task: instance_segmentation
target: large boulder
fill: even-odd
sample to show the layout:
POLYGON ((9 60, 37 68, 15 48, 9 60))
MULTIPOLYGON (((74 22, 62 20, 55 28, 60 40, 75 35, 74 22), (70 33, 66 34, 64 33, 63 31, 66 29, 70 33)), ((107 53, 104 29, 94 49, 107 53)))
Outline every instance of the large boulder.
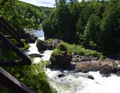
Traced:
POLYGON ((38 49, 38 51, 49 49, 50 51, 51 47, 51 44, 50 44, 45 41, 41 41, 43 40, 38 39, 36 45, 38 49))
POLYGON ((112 71, 110 68, 109 66, 109 68, 105 67, 106 68, 102 68, 99 72, 103 77, 109 77, 112 71))
POLYGON ((38 38, 38 37, 34 35, 30 35, 29 43, 35 43, 35 42, 38 38))
POLYGON ((35 41, 36 41, 38 37, 34 36, 36 35, 31 35, 28 33, 24 33, 23 35, 22 33, 22 38, 26 40, 25 43, 28 43, 26 44, 31 43, 35 43, 35 41))
POLYGON ((59 68, 63 68, 66 69, 64 68, 69 67, 72 59, 72 55, 70 50, 69 49, 66 45, 65 43, 61 43, 56 47, 58 48, 54 49, 52 53, 50 58, 51 64, 52 65, 55 67, 59 68))
POLYGON ((60 43, 61 42, 63 41, 59 39, 54 39, 51 44, 53 51, 60 43))
POLYGON ((22 36, 23 39, 25 39, 25 43, 28 44, 29 42, 30 34, 28 33, 23 33, 22 36))

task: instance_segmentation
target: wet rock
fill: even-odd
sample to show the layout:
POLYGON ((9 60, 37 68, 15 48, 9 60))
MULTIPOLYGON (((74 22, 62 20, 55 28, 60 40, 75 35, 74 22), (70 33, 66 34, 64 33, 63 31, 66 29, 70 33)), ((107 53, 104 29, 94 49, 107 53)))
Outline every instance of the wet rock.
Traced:
POLYGON ((23 35, 22 33, 22 38, 26 40, 25 43, 28 43, 26 44, 31 43, 35 43, 35 41, 39 38, 34 35, 30 35, 29 33, 24 33, 23 35))
POLYGON ((88 75, 88 78, 94 80, 94 77, 90 75, 88 75))
POLYGON ((73 53, 73 57, 76 58, 80 58, 82 56, 78 55, 74 55, 73 53))
POLYGON ((27 56, 34 57, 41 57, 39 58, 43 57, 43 55, 37 54, 30 54, 27 56))
POLYGON ((50 58, 51 64, 51 65, 55 65, 59 67, 64 68, 70 66, 71 60, 72 60, 72 56, 71 52, 68 48, 64 43, 60 43, 57 47, 52 53, 50 58))
POLYGON ((51 63, 55 65, 66 66, 66 65, 70 65, 71 59, 73 57, 69 56, 59 55, 55 54, 57 55, 52 55, 50 58, 51 63))
POLYGON ((35 42, 38 38, 38 37, 34 35, 30 35, 29 43, 35 43, 35 42))
POLYGON ((87 70, 82 70, 83 73, 88 73, 90 71, 86 69, 87 70))
POLYGON ((115 74, 118 72, 118 69, 114 67, 113 67, 111 72, 115 74))
POLYGON ((59 74, 58 77, 60 78, 66 76, 63 74, 59 74))
POLYGON ((36 45, 38 49, 38 51, 44 50, 48 49, 51 50, 51 45, 48 43, 39 39, 38 38, 36 45))
POLYGON ((111 73, 112 70, 109 68, 102 68, 99 73, 104 77, 109 77, 111 73))
POLYGON ((72 58, 72 62, 80 62, 81 61, 80 58, 72 58))
POLYGON ((75 68, 74 72, 73 70, 74 73, 78 72, 82 72, 82 69, 80 68, 75 68))
POLYGON ((100 61, 98 64, 99 65, 101 65, 100 61))
POLYGON ((80 62, 82 60, 80 58, 82 57, 80 55, 76 55, 72 54, 72 62, 80 62))
POLYGON ((49 64, 47 65, 46 66, 46 67, 52 69, 57 68, 55 69, 60 69, 67 70, 65 69, 74 70, 75 69, 75 65, 71 64, 66 66, 62 65, 64 66, 58 65, 49 64))
POLYGON ((92 57, 88 57, 82 56, 81 59, 81 61, 91 61, 92 57))
POLYGON ((120 71, 118 71, 117 74, 117 76, 120 76, 120 71))
POLYGON ((52 48, 53 51, 60 43, 61 42, 63 41, 59 39, 54 39, 51 44, 52 48))
POLYGON ((91 60, 93 61, 94 60, 99 60, 99 57, 93 57, 91 60))

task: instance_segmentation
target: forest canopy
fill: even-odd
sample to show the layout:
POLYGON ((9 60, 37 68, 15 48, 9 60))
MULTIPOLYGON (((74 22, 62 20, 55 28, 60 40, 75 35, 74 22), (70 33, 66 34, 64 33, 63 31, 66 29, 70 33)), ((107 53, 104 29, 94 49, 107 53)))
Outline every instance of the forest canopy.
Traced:
POLYGON ((40 29, 40 25, 43 20, 47 18, 48 18, 50 13, 53 8, 38 6, 37 6, 27 3, 17 0, 0 0, 0 15, 2 15, 12 26, 16 30, 17 30, 20 34, 22 30, 25 29, 40 29))
POLYGON ((65 41, 77 44, 80 44, 86 47, 86 48, 99 49, 99 50, 118 51, 120 46, 120 0, 83 0, 80 2, 77 0, 70 0, 69 4, 68 2, 67 4, 67 0, 55 0, 56 2, 56 8, 53 10, 48 19, 46 19, 42 22, 42 26, 43 30, 46 34, 49 34, 49 38, 55 37, 57 34, 57 38, 59 38, 65 41))

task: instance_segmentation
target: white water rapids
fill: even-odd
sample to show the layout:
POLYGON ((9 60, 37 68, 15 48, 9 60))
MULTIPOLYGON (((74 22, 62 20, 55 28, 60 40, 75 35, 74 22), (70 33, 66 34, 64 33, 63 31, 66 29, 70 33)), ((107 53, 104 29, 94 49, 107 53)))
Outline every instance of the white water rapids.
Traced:
MULTIPOLYGON (((120 93, 120 77, 116 76, 115 74, 111 74, 111 76, 109 77, 103 77, 98 73, 100 72, 95 72, 91 71, 87 73, 80 73, 82 72, 76 73, 69 73, 69 71, 65 70, 63 72, 62 68, 60 72, 60 70, 55 70, 47 69, 46 74, 47 74, 49 78, 49 82, 51 83, 51 87, 52 85, 58 92, 59 93, 120 93), (92 80, 86 77, 89 75, 92 75, 94 78, 94 80, 92 80), (65 76, 60 78, 57 76, 60 74, 64 74, 65 76)), ((30 48, 24 51, 24 52, 26 55, 36 53, 44 55, 44 57, 40 58, 36 57, 34 60, 35 63, 39 62, 41 59, 45 60, 49 60, 50 56, 52 51, 51 50, 47 50, 43 52, 38 52, 36 45, 36 43, 32 44, 31 42, 30 44, 30 48)), ((44 38, 44 33, 41 31, 32 31, 38 38, 43 40, 44 38)))

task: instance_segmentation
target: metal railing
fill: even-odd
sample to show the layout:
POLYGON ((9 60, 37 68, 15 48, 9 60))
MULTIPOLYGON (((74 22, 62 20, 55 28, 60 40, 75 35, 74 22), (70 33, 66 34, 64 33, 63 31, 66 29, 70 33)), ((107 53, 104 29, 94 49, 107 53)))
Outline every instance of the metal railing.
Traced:
POLYGON ((22 41, 20 40, 21 36, 17 33, 7 21, 0 15, 0 80, 0 84, 4 86, 14 93, 36 93, 34 92, 29 88, 23 84, 18 80, 11 75, 1 67, 2 66, 16 66, 27 65, 31 65, 31 61, 24 53, 20 51, 18 47, 24 47, 24 45, 22 41), (3 48, 8 48, 10 49, 18 55, 21 59, 22 60, 3 60, 2 58, 2 54, 3 48), (19 44, 16 45, 11 42, 8 38, 9 37, 14 38, 19 44), (4 30, 10 34, 10 36, 7 35, 7 36, 3 34, 3 30, 4 30))

